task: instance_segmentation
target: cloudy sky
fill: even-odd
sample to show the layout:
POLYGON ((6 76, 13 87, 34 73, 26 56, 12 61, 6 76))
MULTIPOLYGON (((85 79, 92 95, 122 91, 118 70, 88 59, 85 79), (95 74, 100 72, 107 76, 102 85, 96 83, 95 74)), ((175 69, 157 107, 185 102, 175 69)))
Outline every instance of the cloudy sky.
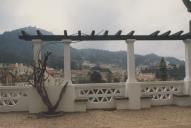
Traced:
MULTIPOLYGON (((87 34, 91 32, 91 30, 96 30, 96 34, 101 33, 105 30, 109 30, 110 34, 114 33, 118 30, 122 29, 124 34, 125 34, 132 30, 136 30, 136 34, 149 34, 157 30, 161 30, 162 33, 168 30, 172 30, 174 32, 181 30, 188 32, 188 22, 191 18, 191 14, 187 13, 187 12, 181 0, 0 0, 0 33, 18 28, 29 26, 34 26, 45 29, 52 32, 56 34, 63 34, 64 29, 68 30, 69 34, 73 34, 80 30, 87 34)), ((180 41, 159 41, 155 42, 151 41, 137 41, 135 44, 135 52, 138 54, 142 54, 155 53, 162 56, 173 56, 184 60, 184 44, 180 41)), ((115 42, 82 42, 73 44, 72 46, 78 48, 93 48, 104 49, 113 51, 126 50, 126 45, 124 41, 120 42, 113 41, 115 42)))

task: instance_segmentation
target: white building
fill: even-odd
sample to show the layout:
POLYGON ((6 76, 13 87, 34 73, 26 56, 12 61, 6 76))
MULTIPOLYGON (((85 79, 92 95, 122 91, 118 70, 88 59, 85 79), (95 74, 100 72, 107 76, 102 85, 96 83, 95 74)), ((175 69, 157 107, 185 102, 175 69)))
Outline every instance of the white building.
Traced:
POLYGON ((16 75, 22 75, 26 74, 30 75, 33 71, 32 67, 27 66, 21 63, 15 63, 17 64, 13 64, 9 65, 9 68, 13 70, 11 72, 16 75))

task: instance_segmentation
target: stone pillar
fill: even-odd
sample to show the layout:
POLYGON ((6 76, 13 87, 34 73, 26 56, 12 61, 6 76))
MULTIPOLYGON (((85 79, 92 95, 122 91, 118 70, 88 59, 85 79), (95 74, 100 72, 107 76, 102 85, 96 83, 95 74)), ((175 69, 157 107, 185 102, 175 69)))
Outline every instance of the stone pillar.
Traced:
POLYGON ((41 48, 41 47, 43 43, 43 41, 38 39, 34 39, 36 40, 32 40, 33 52, 33 59, 35 63, 36 66, 38 66, 38 60, 41 59, 41 50, 40 52, 41 48))
POLYGON ((128 74, 127 73, 128 77, 127 82, 132 83, 132 82, 136 82, 135 71, 135 61, 134 48, 134 44, 135 40, 131 39, 130 40, 126 40, 127 46, 127 50, 128 52, 127 57, 128 55, 127 60, 127 72, 128 74))
POLYGON ((135 68, 135 61, 134 48, 134 44, 135 40, 133 39, 128 39, 130 40, 126 40, 127 46, 127 53, 128 51, 127 56, 128 54, 127 61, 127 66, 128 78, 126 84, 126 96, 129 97, 129 102, 128 109, 140 109, 141 107, 141 103, 140 99, 141 95, 141 89, 140 84, 136 83, 135 68))
POLYGON ((190 92, 191 80, 191 39, 186 39, 188 40, 184 40, 185 48, 185 80, 184 78, 185 84, 184 93, 187 94, 191 94, 190 92))
POLYGON ((62 100, 60 104, 61 104, 61 109, 59 110, 66 112, 74 112, 76 111, 75 106, 76 108, 75 99, 75 87, 76 86, 72 85, 72 82, 71 77, 72 79, 71 72, 71 62, 70 49, 70 45, 72 42, 72 40, 63 40, 64 46, 64 81, 65 83, 68 82, 68 85, 66 89, 62 100))
POLYGON ((64 80, 65 82, 69 82, 69 84, 73 84, 72 83, 71 77, 72 79, 71 74, 71 64, 70 49, 70 43, 73 41, 69 40, 65 40, 63 41, 64 43, 64 80))

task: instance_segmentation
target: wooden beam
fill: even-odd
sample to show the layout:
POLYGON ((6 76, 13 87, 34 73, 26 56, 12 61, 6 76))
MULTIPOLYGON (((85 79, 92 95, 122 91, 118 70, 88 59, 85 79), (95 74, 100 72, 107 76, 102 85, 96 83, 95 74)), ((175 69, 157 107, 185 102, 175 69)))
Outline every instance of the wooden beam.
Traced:
POLYGON ((91 32, 91 36, 94 36, 95 35, 95 31, 94 30, 91 32))
POLYGON ((119 36, 120 36, 122 32, 122 30, 120 30, 114 35, 119 36))
POLYGON ((178 32, 171 35, 172 36, 179 36, 185 31, 180 31, 178 32))
POLYGON ((42 32, 41 34, 40 30, 36 30, 38 36, 42 36, 42 32))
POLYGON ((81 36, 81 31, 79 29, 78 34, 78 36, 81 36))
POLYGON ((182 40, 191 39, 191 33, 187 33, 182 35, 183 31, 180 31, 174 34, 170 35, 170 31, 164 33, 160 35, 158 35, 159 31, 157 31, 149 35, 134 35, 134 31, 131 31, 129 34, 125 35, 119 35, 120 32, 117 33, 119 34, 109 35, 108 36, 108 31, 105 31, 104 35, 95 35, 95 31, 92 31, 91 35, 81 35, 81 31, 78 31, 78 35, 67 35, 67 31, 65 29, 64 34, 65 35, 43 35, 39 36, 39 34, 35 35, 30 35, 25 32, 26 31, 21 31, 21 36, 19 36, 20 39, 30 41, 34 39, 40 39, 44 41, 60 41, 66 39, 74 41, 90 41, 103 40, 107 41, 112 40, 125 40, 129 39, 142 40, 182 40))
POLYGON ((161 36, 169 36, 171 32, 170 30, 160 35, 161 36))
POLYGON ((182 36, 187 36, 191 35, 191 32, 189 32, 185 34, 182 36))
POLYGON ((108 32, 107 29, 104 33, 104 36, 108 36, 108 32))
POLYGON ((136 31, 132 31, 128 33, 127 36, 133 36, 135 32, 136 31))
POLYGON ((68 37, 66 36, 69 36, 67 34, 67 30, 64 30, 64 36, 68 37))
POLYGON ((21 30, 22 37, 23 36, 29 36, 29 34, 23 30, 21 30))
POLYGON ((160 31, 156 31, 154 32, 148 36, 154 37, 159 36, 157 35, 161 32, 160 31))

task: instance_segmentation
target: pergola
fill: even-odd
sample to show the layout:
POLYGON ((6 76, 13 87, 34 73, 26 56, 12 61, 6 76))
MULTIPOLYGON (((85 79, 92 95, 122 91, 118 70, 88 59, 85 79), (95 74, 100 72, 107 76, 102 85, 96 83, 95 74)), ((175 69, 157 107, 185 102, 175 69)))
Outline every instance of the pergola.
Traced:
POLYGON ((28 41, 32 41, 33 47, 33 58, 36 64, 38 64, 39 55, 41 47, 43 43, 43 41, 59 41, 64 44, 64 80, 65 82, 69 82, 69 86, 72 88, 73 86, 71 78, 72 77, 71 72, 71 65, 70 48, 70 44, 74 41, 96 41, 104 40, 102 41, 115 40, 119 40, 126 41, 128 54, 127 55, 128 59, 127 60, 127 71, 128 79, 126 83, 125 95, 126 97, 128 96, 130 100, 129 101, 130 108, 135 109, 140 109, 140 105, 141 87, 139 84, 134 84, 138 81, 136 81, 135 70, 135 63, 134 46, 134 42, 137 40, 183 40, 183 41, 185 45, 185 70, 186 74, 185 81, 185 94, 189 94, 189 88, 191 80, 191 32, 184 34, 183 35, 183 31, 180 31, 170 35, 171 31, 168 31, 162 34, 161 35, 159 31, 157 31, 149 35, 135 35, 133 31, 125 35, 122 35, 122 31, 121 30, 117 32, 117 33, 113 35, 109 35, 107 30, 105 31, 103 35, 96 35, 94 30, 92 33, 88 35, 83 35, 81 31, 80 32, 79 30, 77 35, 68 35, 66 30, 65 32, 64 30, 64 35, 43 35, 38 29, 36 35, 30 35, 23 31, 21 36, 19 36, 20 39, 28 41))
POLYGON ((135 31, 132 31, 127 34, 122 34, 122 31, 120 30, 114 34, 113 35, 109 35, 109 31, 106 30, 102 35, 96 35, 94 30, 88 35, 84 34, 80 31, 75 35, 68 35, 67 31, 65 30, 63 35, 43 35, 40 30, 37 30, 37 34, 35 35, 30 35, 24 31, 20 32, 23 34, 19 36, 20 39, 28 41, 32 41, 33 43, 34 59, 36 63, 38 61, 38 57, 37 52, 38 54, 43 41, 59 41, 64 44, 64 72, 65 80, 70 82, 71 84, 71 78, 70 49, 70 44, 74 41, 116 41, 114 40, 126 41, 127 45, 128 53, 128 69, 127 67, 128 73, 128 81, 130 82, 134 82, 136 81, 135 76, 135 68, 134 47, 134 42, 137 40, 166 40, 182 40, 185 42, 185 46, 186 74, 186 79, 191 80, 191 56, 190 58, 191 52, 191 32, 185 33, 183 31, 179 31, 172 34, 170 30, 164 33, 160 34, 160 31, 156 31, 148 35, 137 35, 136 36, 135 31))
POLYGON ((148 35, 135 35, 135 31, 132 31, 127 34, 123 34, 122 36, 122 31, 120 30, 115 34, 111 35, 107 34, 110 32, 106 30, 103 34, 104 35, 96 35, 94 30, 88 35, 84 34, 80 31, 79 30, 77 35, 68 35, 67 31, 65 29, 64 34, 65 35, 43 35, 38 29, 37 31, 37 35, 30 35, 28 34, 24 31, 22 31, 22 35, 18 38, 28 41, 30 41, 34 40, 39 39, 43 41, 60 41, 64 40, 81 41, 91 41, 108 40, 126 40, 130 39, 139 40, 184 40, 189 39, 191 38, 191 34, 190 32, 186 33, 183 32, 185 31, 179 31, 175 33, 171 34, 171 32, 170 30, 164 33, 160 34, 160 31, 156 31, 148 35))

